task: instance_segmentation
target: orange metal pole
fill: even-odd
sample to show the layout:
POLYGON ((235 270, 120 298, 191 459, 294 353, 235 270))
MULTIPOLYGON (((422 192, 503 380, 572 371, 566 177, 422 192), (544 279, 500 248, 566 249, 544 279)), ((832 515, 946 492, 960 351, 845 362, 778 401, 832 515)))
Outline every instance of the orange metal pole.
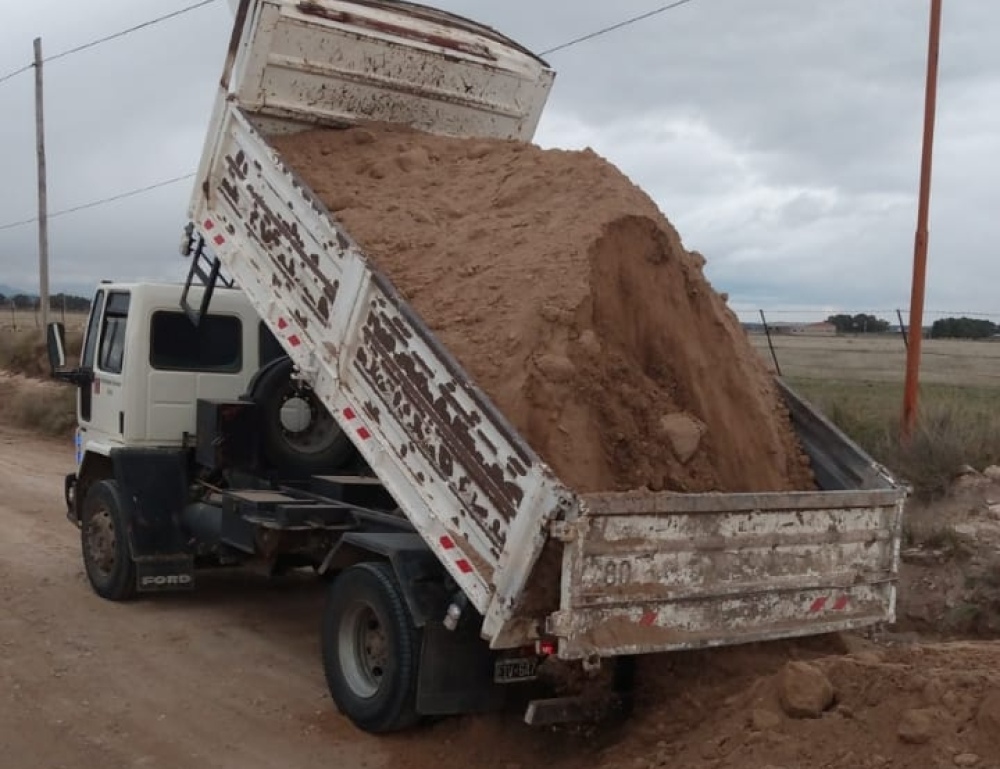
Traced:
POLYGON ((931 0, 930 28, 922 162, 917 229, 916 233, 910 308, 909 339, 907 355, 901 440, 908 441, 912 435, 917 420, 924 305, 926 288, 926 271, 929 235, 928 228, 932 174, 934 133, 935 127, 942 4, 943 0, 931 0))

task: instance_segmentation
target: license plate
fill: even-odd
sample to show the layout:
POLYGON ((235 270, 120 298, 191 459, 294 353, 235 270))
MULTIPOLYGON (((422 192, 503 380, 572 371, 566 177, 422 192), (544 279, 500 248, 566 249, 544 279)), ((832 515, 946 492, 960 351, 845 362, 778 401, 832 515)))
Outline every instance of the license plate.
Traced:
POLYGON ((497 660, 495 664, 494 681, 503 684, 534 680, 537 676, 538 660, 534 657, 505 658, 497 660))

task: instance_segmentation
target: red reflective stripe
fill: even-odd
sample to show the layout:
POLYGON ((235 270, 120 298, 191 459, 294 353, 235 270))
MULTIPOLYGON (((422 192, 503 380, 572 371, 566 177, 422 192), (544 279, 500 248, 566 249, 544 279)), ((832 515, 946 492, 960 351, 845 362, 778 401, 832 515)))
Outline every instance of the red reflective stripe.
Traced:
POLYGON ((356 413, 350 408, 345 408, 343 412, 344 417, 348 420, 354 420, 356 417, 356 413))
POLYGON ((833 607, 835 611, 843 611, 848 607, 849 603, 849 596, 841 596, 836 602, 833 607))
POLYGON ((814 600, 810 608, 810 612, 815 613, 822 611, 825 607, 829 597, 822 597, 814 600))
POLYGON ((211 220, 205 220, 204 224, 203 225, 206 230, 212 230, 215 226, 213 221, 211 220))
POLYGON ((301 341, 299 337, 295 335, 293 335, 287 338, 291 346, 297 347, 301 345, 301 341))
POLYGON ((442 536, 439 541, 443 548, 449 550, 455 548, 455 543, 450 537, 446 536, 442 536))
POLYGON ((472 567, 468 561, 464 559, 460 559, 456 561, 456 565, 463 574, 467 574, 473 571, 472 567))
POLYGON ((363 440, 367 440, 371 438, 371 433, 364 427, 360 427, 357 431, 358 436, 363 440))
POLYGON ((650 627, 656 624, 658 617, 658 613, 653 611, 648 611, 643 614, 639 624, 644 627, 650 627))
POLYGON ((225 240, 225 239, 221 234, 216 236, 215 236, 214 240, 213 238, 215 244, 220 246, 224 244, 225 240))
POLYGON ((288 327, 288 325, 287 321, 283 318, 279 318, 277 325, 279 329, 279 330, 283 330, 288 327))

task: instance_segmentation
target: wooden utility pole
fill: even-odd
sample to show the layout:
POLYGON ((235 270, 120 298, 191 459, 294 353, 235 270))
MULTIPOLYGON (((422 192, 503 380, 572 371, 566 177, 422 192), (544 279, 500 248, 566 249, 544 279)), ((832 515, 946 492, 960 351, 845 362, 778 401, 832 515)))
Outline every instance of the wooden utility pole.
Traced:
POLYGON ((39 289, 42 325, 43 329, 47 329, 49 321, 49 288, 47 198, 46 156, 45 151, 43 95, 43 62, 41 38, 35 38, 34 43, 34 56, 36 103, 36 134, 37 156, 38 199, 39 265, 39 289))
POLYGON ((911 437, 916 424, 918 412, 919 378, 922 344, 924 303, 926 290, 926 273, 929 233, 928 226, 935 126, 942 4, 943 0, 931 0, 930 26, 921 179, 911 295, 909 332, 901 439, 906 443, 911 437))

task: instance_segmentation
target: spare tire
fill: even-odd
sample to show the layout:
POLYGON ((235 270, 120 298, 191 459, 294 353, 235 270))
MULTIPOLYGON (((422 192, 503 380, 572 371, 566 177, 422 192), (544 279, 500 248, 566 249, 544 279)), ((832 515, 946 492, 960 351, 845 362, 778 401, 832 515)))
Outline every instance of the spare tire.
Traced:
POLYGON ((257 406, 260 429, 260 450, 268 469, 297 476, 332 474, 343 468, 355 456, 354 446, 309 386, 292 377, 294 367, 291 359, 285 358, 265 366, 251 384, 250 397, 257 406))

